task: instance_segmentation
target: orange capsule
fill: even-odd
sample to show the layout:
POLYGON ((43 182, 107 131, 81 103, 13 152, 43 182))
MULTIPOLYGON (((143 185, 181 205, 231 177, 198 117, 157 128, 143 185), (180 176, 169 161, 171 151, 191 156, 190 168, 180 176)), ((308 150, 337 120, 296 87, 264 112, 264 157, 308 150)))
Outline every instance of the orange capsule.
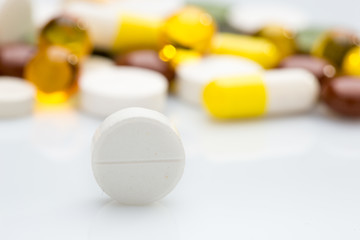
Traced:
POLYGON ((25 69, 25 78, 36 86, 37 90, 37 97, 40 102, 49 103, 57 103, 66 101, 77 88, 77 80, 79 69, 79 61, 78 57, 65 48, 53 45, 48 47, 40 49, 28 64, 25 69))

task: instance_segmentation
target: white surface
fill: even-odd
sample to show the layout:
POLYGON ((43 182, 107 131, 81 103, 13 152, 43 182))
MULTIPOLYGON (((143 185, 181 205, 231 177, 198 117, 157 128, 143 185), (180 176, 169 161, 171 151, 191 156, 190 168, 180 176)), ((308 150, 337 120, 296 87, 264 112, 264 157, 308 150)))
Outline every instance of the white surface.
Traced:
POLYGON ((112 113, 127 107, 143 107, 158 111, 163 111, 167 96, 168 82, 164 76, 154 71, 140 68, 119 66, 104 65, 104 66, 88 71, 85 70, 80 77, 79 82, 80 95, 79 98, 79 105, 82 110, 91 114, 102 117, 106 117, 112 113))
MULTIPOLYGON (((129 207, 116 204, 99 189, 93 177, 90 159, 90 140, 100 121, 65 107, 52 110, 39 110, 31 117, 12 120, 0 119, 0 239, 54 240, 111 239, 200 240, 237 239, 268 240, 323 240, 358 240, 360 236, 360 173, 360 124, 359 120, 345 120, 318 109, 310 114, 285 118, 271 118, 223 123, 213 121, 197 109, 171 99, 166 112, 176 124, 182 137, 187 155, 187 162, 183 179, 172 193, 160 202, 144 207, 129 207)), ((334 23, 359 27, 358 8, 353 0, 337 1, 289 0, 285 2, 302 6, 309 11, 317 22, 334 23)), ((36 0, 41 4, 47 4, 50 0, 36 0)))
POLYGON ((318 101, 320 93, 320 89, 319 82, 313 74, 306 70, 302 69, 297 69, 289 68, 287 69, 277 69, 266 71, 264 74, 264 83, 266 87, 267 101, 266 112, 273 115, 280 114, 288 114, 310 111, 318 101))
POLYGON ((265 26, 270 24, 280 25, 292 31, 296 32, 304 28, 308 25, 308 19, 305 14, 298 9, 290 6, 286 4, 278 4, 271 2, 272 3, 250 4, 246 4, 244 3, 236 5, 230 8, 229 14, 227 17, 228 22, 233 28, 246 33, 255 33, 265 26))
MULTIPOLYGON (((312 0, 305 0, 301 1, 297 0, 276 0, 271 2, 272 6, 277 5, 285 5, 293 8, 298 9, 308 17, 308 24, 318 24, 328 26, 346 27, 360 31, 360 22, 358 19, 358 9, 359 3, 353 0, 332 1, 324 0, 320 0, 316 1, 312 0)), ((31 0, 35 6, 35 16, 46 14, 44 10, 48 11, 52 9, 54 5, 60 6, 59 5, 66 0, 31 0)), ((222 0, 222 2, 232 4, 244 3, 245 4, 269 4, 269 1, 265 0, 245 0, 241 1, 237 0, 222 0)), ((168 0, 166 5, 171 6, 169 5, 181 4, 182 0, 168 0)), ((164 11, 157 7, 156 10, 158 15, 164 11)), ((137 1, 129 0, 132 6, 135 6, 137 1)), ((157 2, 162 0, 152 0, 148 2, 157 2)), ((154 9, 155 3, 150 9, 152 12, 154 9)), ((141 12, 144 8, 140 5, 141 12)), ((221 0, 212 0, 216 2, 221 0)), ((205 2, 209 0, 201 0, 205 2)))
POLYGON ((0 117, 14 117, 26 115, 32 112, 35 99, 35 94, 36 92, 34 87, 31 83, 27 82, 23 79, 18 78, 14 77, 0 76, 0 117))
POLYGON ((141 205, 151 203, 163 198, 172 191, 182 177, 185 163, 185 152, 180 138, 176 130, 165 116, 158 112, 141 108, 127 108, 113 114, 108 117, 98 128, 93 138, 92 147, 92 165, 95 178, 97 182, 104 192, 121 203, 132 205, 141 205))
POLYGON ((264 69, 259 64, 249 59, 228 55, 209 55, 198 61, 193 61, 187 62, 179 66, 176 71, 177 76, 178 92, 179 97, 186 101, 195 105, 201 106, 202 102, 203 90, 207 84, 216 78, 221 77, 225 77, 242 74, 242 75, 256 73, 264 69))
POLYGON ((268 118, 251 121, 216 122, 208 118, 205 113, 170 98, 166 114, 177 126, 184 144, 187 160, 184 176, 172 193, 161 201, 146 207, 129 207, 115 203, 97 186, 91 168, 90 151, 91 137, 101 121, 82 114, 72 109, 39 110, 31 117, 15 120, 0 120, 0 239, 50 239, 55 240, 72 239, 76 240, 133 239, 165 240, 173 239, 196 240, 203 239, 214 240, 223 239, 288 240, 320 239, 335 240, 341 239, 356 240, 360 239, 360 173, 360 122, 338 118, 319 109, 307 115, 284 118, 268 118))

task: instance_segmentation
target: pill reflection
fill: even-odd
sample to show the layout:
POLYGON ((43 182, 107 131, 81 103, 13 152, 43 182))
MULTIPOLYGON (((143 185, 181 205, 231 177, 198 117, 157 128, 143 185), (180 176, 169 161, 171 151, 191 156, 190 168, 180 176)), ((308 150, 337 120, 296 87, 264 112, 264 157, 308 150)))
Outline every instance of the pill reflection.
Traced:
POLYGON ((90 147, 90 143, 89 140, 91 137, 85 127, 81 127, 79 115, 75 111, 70 104, 62 104, 55 107, 38 106, 34 118, 33 126, 31 130, 31 137, 30 141, 32 146, 38 153, 51 161, 60 162, 64 162, 78 160, 78 156, 83 152, 86 147, 90 147))
POLYGON ((113 201, 112 201, 101 208, 94 218, 89 230, 89 238, 90 240, 117 239, 115 240, 122 239, 143 240, 145 235, 150 239, 166 240, 179 239, 179 235, 176 221, 170 209, 159 203, 155 203, 147 206, 141 206, 133 207, 121 205, 113 201))
POLYGON ((205 155, 207 159, 218 162, 274 159, 283 158, 304 154, 317 144, 318 135, 315 124, 310 119, 299 117, 292 117, 285 120, 277 119, 268 119, 265 121, 244 121, 240 124, 236 122, 230 122, 226 123, 213 121, 205 121, 199 124, 199 130, 197 136, 202 147, 202 151, 205 155))

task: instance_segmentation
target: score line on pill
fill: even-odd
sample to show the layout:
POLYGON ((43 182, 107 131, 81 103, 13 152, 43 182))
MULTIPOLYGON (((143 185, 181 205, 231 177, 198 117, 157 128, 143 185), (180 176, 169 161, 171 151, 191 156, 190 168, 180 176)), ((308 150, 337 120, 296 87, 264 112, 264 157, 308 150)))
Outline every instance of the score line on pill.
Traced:
POLYGON ((114 199, 121 203, 129 205, 141 205, 150 203, 158 200, 164 197, 173 190, 182 176, 185 164, 185 152, 180 138, 176 130, 165 116, 158 112, 152 110, 141 108, 129 108, 116 112, 105 119, 96 132, 93 138, 92 153, 92 166, 94 175, 98 184, 104 192, 114 199))

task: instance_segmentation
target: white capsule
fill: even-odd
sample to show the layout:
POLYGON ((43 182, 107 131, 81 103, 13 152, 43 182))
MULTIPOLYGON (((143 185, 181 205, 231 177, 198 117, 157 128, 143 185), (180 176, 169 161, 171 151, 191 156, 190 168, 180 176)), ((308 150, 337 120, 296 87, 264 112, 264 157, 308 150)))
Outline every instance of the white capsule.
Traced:
POLYGON ((66 6, 65 13, 72 15, 80 19, 86 26, 89 32, 92 42, 96 48, 107 50, 111 48, 115 41, 118 28, 119 20, 119 13, 117 9, 110 8, 106 5, 91 3, 79 2, 75 2, 66 6))
POLYGON ((150 0, 152 1, 146 0, 122 0, 120 1, 114 1, 115 3, 114 5, 120 10, 127 12, 130 12, 135 14, 144 15, 151 17, 156 17, 164 19, 179 9, 184 6, 184 0, 173 0, 169 1, 167 0, 150 0))
POLYGON ((116 200, 124 204, 137 205, 146 204, 159 200, 171 192, 181 178, 183 173, 185 162, 185 154, 181 140, 176 130, 165 116, 155 111, 139 108, 128 108, 111 115, 102 123, 94 135, 92 149, 92 165, 95 178, 97 182, 104 192, 116 200))
POLYGON ((290 69, 284 69, 272 70, 261 73, 240 76, 220 77, 209 83, 205 88, 203 94, 204 104, 209 113, 218 118, 222 118, 227 119, 231 118, 254 117, 265 115, 273 115, 298 113, 310 110, 318 100, 320 88, 316 77, 308 71, 301 69, 290 69))
POLYGON ((319 98, 320 88, 318 81, 312 73, 303 69, 290 69, 279 69, 266 71, 264 75, 264 82, 267 94, 267 104, 266 106, 267 114, 286 114, 302 112, 306 111, 312 108, 319 98))
POLYGON ((202 93, 205 86, 212 80, 218 77, 225 77, 235 75, 257 73, 263 69, 260 65, 253 61, 245 58, 228 55, 209 55, 198 61, 193 61, 182 64, 176 70, 178 81, 177 91, 180 98, 195 105, 201 105, 202 101, 202 93))
POLYGON ((296 32, 304 28, 308 25, 308 21, 306 16, 302 12, 297 9, 288 6, 272 4, 266 4, 241 4, 231 7, 227 19, 230 26, 239 31, 244 33, 253 34, 255 33, 267 25, 278 25, 283 27, 293 32, 296 32))
POLYGON ((131 107, 141 107, 151 109, 158 111, 163 111, 167 96, 168 82, 164 76, 154 71, 133 67, 105 66, 86 71, 81 76, 79 82, 80 97, 79 98, 79 107, 86 112, 97 116, 104 117, 124 108, 131 107))
POLYGON ((2 76, 0 79, 0 117, 14 117, 23 116, 31 113, 33 109, 36 91, 34 87, 31 83, 27 82, 23 79, 12 77, 8 77, 2 76))
POLYGON ((32 18, 32 9, 30 0, 2 0, 0 3, 0 44, 6 43, 28 41, 33 41, 35 34, 35 29, 32 18))

